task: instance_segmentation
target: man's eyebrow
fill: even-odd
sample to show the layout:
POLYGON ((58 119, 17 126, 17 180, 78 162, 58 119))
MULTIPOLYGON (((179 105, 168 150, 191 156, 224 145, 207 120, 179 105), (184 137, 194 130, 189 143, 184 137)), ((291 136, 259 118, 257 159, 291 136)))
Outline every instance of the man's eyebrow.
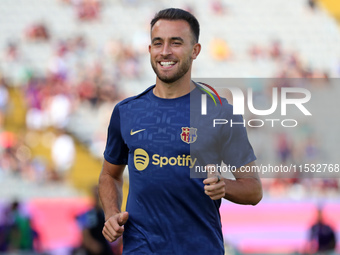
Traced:
MULTIPOLYGON (((183 42, 185 41, 180 37, 171 37, 170 39, 173 41, 177 40, 183 42)), ((152 43, 155 43, 153 42, 160 40, 164 40, 160 37, 156 37, 152 39, 152 43)))
POLYGON ((152 43, 156 42, 154 41, 162 40, 160 37, 156 37, 152 39, 152 43))
POLYGON ((180 37, 172 37, 171 40, 178 40, 182 42, 184 42, 184 40, 180 37))

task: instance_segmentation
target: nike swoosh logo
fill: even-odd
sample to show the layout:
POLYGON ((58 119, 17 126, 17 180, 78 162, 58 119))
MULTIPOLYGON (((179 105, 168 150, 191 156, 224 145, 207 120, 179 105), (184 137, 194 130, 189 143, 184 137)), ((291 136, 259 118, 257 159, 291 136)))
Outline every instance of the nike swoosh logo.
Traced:
POLYGON ((146 129, 140 129, 142 130, 133 131, 131 128, 130 134, 131 136, 140 132, 144 131, 146 129))

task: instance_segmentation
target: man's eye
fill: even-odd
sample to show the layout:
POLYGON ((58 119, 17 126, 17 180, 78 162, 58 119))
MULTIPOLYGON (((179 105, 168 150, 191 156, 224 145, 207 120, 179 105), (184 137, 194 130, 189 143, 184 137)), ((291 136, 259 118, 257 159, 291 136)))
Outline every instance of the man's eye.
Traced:
POLYGON ((157 42, 152 45, 157 46, 161 45, 161 43, 159 42, 157 42))
POLYGON ((181 45, 181 43, 179 42, 173 42, 173 44, 177 45, 181 45))

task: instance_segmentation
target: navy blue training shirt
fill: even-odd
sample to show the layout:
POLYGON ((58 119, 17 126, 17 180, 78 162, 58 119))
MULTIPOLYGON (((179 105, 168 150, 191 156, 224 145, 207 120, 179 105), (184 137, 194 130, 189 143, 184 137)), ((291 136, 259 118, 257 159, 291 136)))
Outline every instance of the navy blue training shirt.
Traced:
MULTIPOLYGON (((203 178, 190 178, 190 169, 199 164, 218 163, 222 160, 226 163, 239 167, 256 159, 244 128, 241 124, 231 128, 226 125, 217 128, 219 133, 214 136, 214 130, 212 126, 211 117, 200 118, 200 121, 190 121, 190 99, 194 92, 199 98, 202 92, 196 87, 191 93, 175 99, 165 99, 157 97, 153 94, 153 86, 139 95, 124 100, 115 106, 110 122, 104 158, 112 164, 128 164, 129 174, 129 192, 126 209, 129 213, 129 218, 124 227, 123 242, 123 254, 197 254, 224 254, 224 247, 219 210, 221 200, 212 200, 204 192, 203 178), (195 146, 196 153, 190 154, 192 144, 197 144, 199 148, 203 148, 201 155, 197 157, 192 156, 200 153, 195 146)), ((222 108, 218 109, 219 113, 223 112, 224 116, 242 121, 242 116, 232 116, 232 107, 224 99, 222 108)))

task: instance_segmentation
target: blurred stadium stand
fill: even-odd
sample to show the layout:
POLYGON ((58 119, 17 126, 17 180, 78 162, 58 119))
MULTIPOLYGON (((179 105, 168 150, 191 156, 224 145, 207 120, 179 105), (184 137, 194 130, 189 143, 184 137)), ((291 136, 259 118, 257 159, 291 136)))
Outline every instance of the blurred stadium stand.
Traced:
MULTIPOLYGON (((106 131, 111 112, 116 102, 130 95, 138 93, 155 82, 154 75, 149 63, 147 48, 149 41, 149 22, 157 10, 170 7, 167 1, 115 0, 2 0, 0 4, 0 81, 9 94, 8 102, 1 110, 4 116, 1 132, 0 202, 5 203, 17 198, 25 202, 44 241, 43 248, 52 254, 80 243, 79 230, 72 219, 89 207, 89 201, 85 197, 98 179, 106 137, 106 131), (53 143, 61 129, 74 140, 76 154, 71 168, 61 173, 56 170, 51 154, 53 143), (52 113, 51 103, 57 95, 65 95, 65 122, 53 123, 47 116, 52 113), (34 121, 27 119, 27 112, 38 109, 40 114, 34 121), (35 128, 27 128, 31 121, 35 128), (44 227, 52 224, 48 231, 44 227)), ((304 0, 181 1, 175 0, 170 5, 192 11, 200 21, 202 52, 194 64, 193 77, 204 78, 272 78, 276 77, 337 79, 340 75, 340 2, 336 0, 319 0, 313 7, 304 0)), ((317 205, 321 202, 329 205, 325 207, 327 219, 334 224, 340 240, 339 203, 339 179, 325 180, 314 180, 309 183, 274 183, 264 179, 265 199, 258 207, 241 207, 224 202, 221 209, 223 228, 229 254, 245 253, 274 254, 302 253, 307 239, 306 235, 317 205)), ((339 137, 325 137, 325 143, 332 152, 332 159, 339 154, 339 137)), ((339 96, 339 88, 320 90, 319 104, 333 103, 328 98, 329 92, 339 96)), ((258 133, 250 130, 249 135, 260 155, 263 144, 258 133)), ((124 192, 124 202, 129 188, 125 181, 124 192)))

